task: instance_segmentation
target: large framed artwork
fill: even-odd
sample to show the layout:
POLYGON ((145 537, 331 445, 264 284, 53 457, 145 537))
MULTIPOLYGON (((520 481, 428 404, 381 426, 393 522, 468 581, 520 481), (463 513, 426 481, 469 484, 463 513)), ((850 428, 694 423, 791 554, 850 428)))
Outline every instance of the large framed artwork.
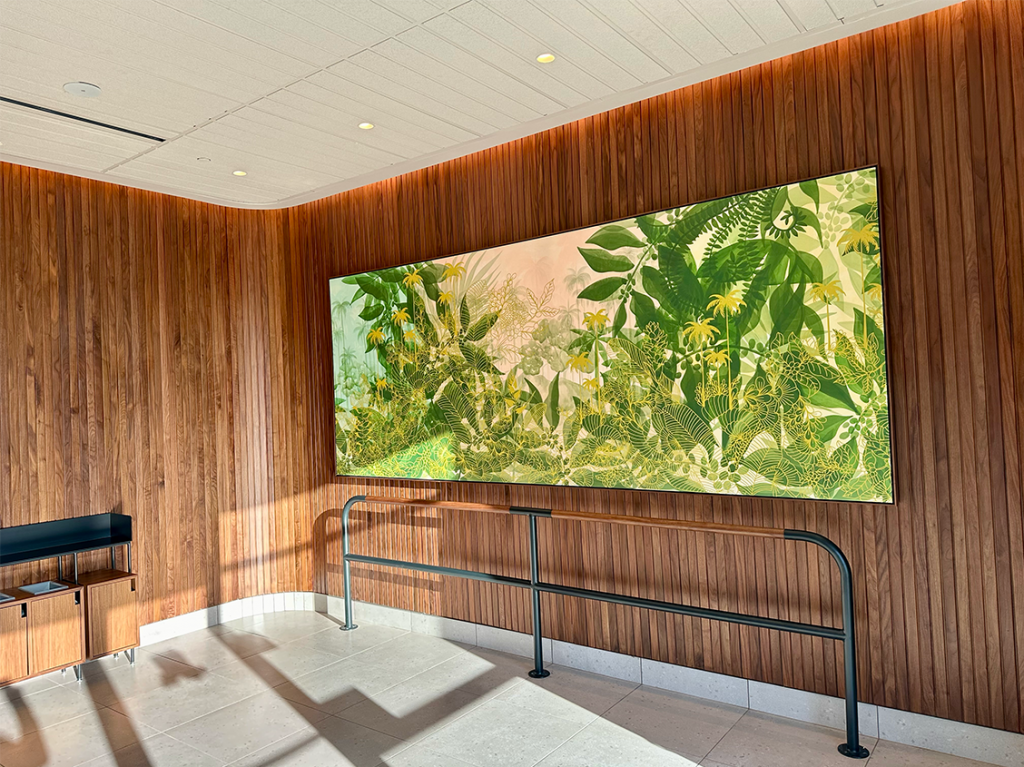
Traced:
POLYGON ((466 254, 332 279, 331 284, 337 474, 341 475, 639 489, 889 503, 893 495, 876 168, 868 168, 727 197, 466 254))

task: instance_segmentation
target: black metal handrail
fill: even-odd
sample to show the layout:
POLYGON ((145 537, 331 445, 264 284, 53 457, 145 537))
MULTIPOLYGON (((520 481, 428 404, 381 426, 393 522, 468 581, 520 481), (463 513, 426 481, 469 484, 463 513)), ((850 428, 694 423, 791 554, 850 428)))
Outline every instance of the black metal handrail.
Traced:
POLYGON ((352 621, 352 597, 350 563, 354 562, 457 577, 530 589, 532 593, 534 668, 527 673, 534 678, 545 678, 551 673, 543 667, 540 593, 546 593, 590 599, 626 606, 657 610, 703 619, 717 620, 760 628, 772 629, 843 641, 844 648, 846 720, 847 740, 837 748, 840 753, 851 758, 864 759, 870 754, 860 743, 852 575, 848 559, 833 541, 817 533, 799 530, 741 526, 689 521, 620 516, 577 511, 549 510, 486 504, 356 495, 345 503, 342 514, 342 553, 344 588, 345 624, 341 630, 352 630, 358 627, 352 621), (749 536, 806 542, 823 548, 837 564, 841 579, 843 626, 839 628, 672 603, 540 582, 537 537, 537 517, 575 521, 587 521, 636 526, 655 527, 705 533, 749 536), (530 579, 495 575, 476 571, 354 554, 350 552, 349 520, 352 509, 359 502, 427 508, 444 508, 526 516, 529 524, 530 579))

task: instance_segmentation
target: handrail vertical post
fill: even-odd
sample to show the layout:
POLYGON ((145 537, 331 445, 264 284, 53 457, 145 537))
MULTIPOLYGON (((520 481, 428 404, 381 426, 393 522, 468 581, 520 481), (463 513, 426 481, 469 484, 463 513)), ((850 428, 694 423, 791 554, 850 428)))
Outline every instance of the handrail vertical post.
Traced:
POLYGON ((857 759, 867 758, 870 752, 859 743, 859 731, 858 686, 852 575, 850 564, 843 552, 833 541, 816 533, 808 531, 786 530, 784 537, 791 540, 799 540, 814 544, 826 550, 838 566, 841 578, 845 684, 845 698, 847 741, 838 747, 838 751, 845 756, 857 759))
POLYGON ((544 668, 542 634, 540 592, 538 588, 539 578, 539 560, 537 536, 537 517, 530 513, 529 518, 530 573, 532 604, 532 614, 535 668, 529 671, 528 675, 532 678, 544 678, 549 676, 550 672, 544 668))
POLYGON ((342 541, 343 582, 344 592, 345 623, 340 630, 349 631, 358 628, 353 622, 352 609, 352 594, 350 565, 348 558, 350 551, 349 522, 351 510, 354 505, 365 500, 365 496, 359 495, 351 498, 345 503, 342 513, 342 541))

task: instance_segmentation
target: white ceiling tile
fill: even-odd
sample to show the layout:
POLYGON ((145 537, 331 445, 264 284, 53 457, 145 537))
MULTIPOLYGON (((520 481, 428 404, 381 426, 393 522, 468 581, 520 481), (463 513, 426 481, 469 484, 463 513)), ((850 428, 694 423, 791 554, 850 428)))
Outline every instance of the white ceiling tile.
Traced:
POLYGON ((400 42, 457 72, 463 77, 472 79, 483 87, 505 95, 537 114, 544 115, 559 111, 564 106, 536 89, 422 27, 415 27, 403 33, 396 39, 400 42))
POLYGON ((840 18, 845 20, 851 17, 862 15, 877 11, 877 7, 872 0, 831 0, 832 4, 840 18))
POLYGON ((678 73, 687 71, 699 65, 698 61, 691 55, 663 29, 660 23, 650 18, 636 5, 628 0, 613 2, 601 2, 601 0, 588 0, 588 4, 595 13, 604 17, 612 24, 647 51, 671 73, 678 73))
MULTIPOLYGON (((576 0, 533 0, 533 5, 560 22, 572 37, 588 41, 590 50, 595 51, 594 64, 600 68, 594 71, 601 77, 609 61, 617 69, 621 68, 641 83, 654 82, 667 76, 670 72, 644 51, 629 37, 608 23, 606 19, 576 0)), ((635 8, 629 0, 610 0, 604 5, 612 14, 617 7, 635 8)), ((517 5, 527 6, 530 0, 511 0, 517 5)), ((627 87, 624 80, 621 84, 608 83, 617 89, 627 87)), ((495 5, 498 0, 487 0, 495 5)))
MULTIPOLYGON (((542 65, 555 76, 563 79, 575 88, 577 81, 592 98, 601 92, 612 92, 635 87, 645 81, 632 74, 614 58, 601 51, 597 42, 591 40, 584 34, 579 34, 551 15, 556 9, 563 13, 571 13, 571 6, 558 0, 550 0, 539 8, 527 0, 472 0, 450 12, 456 17, 467 22, 531 60, 541 53, 550 52, 557 56, 554 64, 542 65), (508 31, 517 28, 523 37, 517 45, 512 45, 513 39, 506 37, 508 31), (596 87, 587 85, 583 78, 594 82, 596 87)), ((600 22, 588 24, 587 16, 594 21, 594 15, 585 11, 576 22, 589 27, 592 35, 596 26, 608 27, 600 22)), ((619 36, 623 48, 629 44, 619 36)))
POLYGON ((737 8, 744 13, 760 36, 767 42, 774 42, 788 38, 798 34, 799 30, 777 0, 732 0, 737 8))
MULTIPOLYGON (((140 18, 152 25, 161 36, 178 45, 192 46, 191 40, 198 40, 205 54, 232 62, 232 68, 240 68, 255 77, 260 77, 272 82, 280 82, 283 75, 287 82, 310 72, 310 64, 252 40, 240 34, 219 27, 206 20, 183 13, 158 2, 140 2, 136 0, 93 0, 88 7, 108 6, 116 8, 119 13, 140 18)), ((79 4, 81 0, 59 0, 79 4)))
MULTIPOLYGON (((572 87, 550 75, 552 65, 541 67, 530 58, 501 46, 471 26, 446 15, 434 18, 425 23, 425 27, 450 43, 472 53, 513 77, 566 106, 575 106, 585 103, 589 97, 583 93, 582 88, 587 87, 601 91, 607 91, 606 87, 596 82, 579 83, 572 87)), ((518 30, 513 29, 509 33, 517 38, 524 37, 518 30)))
POLYGON ((781 0, 795 15, 807 31, 841 23, 826 0, 781 0))
POLYGON ((691 2, 690 7, 705 23, 708 29, 734 54, 744 53, 760 46, 765 42, 730 3, 721 0, 717 2, 691 2))
POLYGON ((523 122, 540 117, 542 113, 528 107, 501 91, 470 76, 472 70, 461 71, 415 49, 397 39, 390 39, 372 48, 372 53, 386 58, 391 66, 398 66, 443 85, 452 91, 495 110, 516 122, 523 122))
MULTIPOLYGON (((353 65, 377 77, 382 77, 415 93, 421 100, 407 102, 426 111, 448 119, 457 124, 464 124, 456 114, 446 111, 451 109, 480 121, 482 136, 498 128, 506 128, 520 121, 513 118, 510 114, 500 111, 445 84, 444 79, 428 77, 414 66, 406 66, 378 53, 379 46, 351 58, 341 66, 353 65), (445 112, 438 111, 431 102, 445 106, 445 112)), ((497 100, 498 93, 488 97, 492 101, 497 100)))
MULTIPOLYGON (((479 136, 493 132, 497 126, 467 114, 456 108, 437 99, 429 93, 424 93, 383 76, 377 72, 360 66, 352 61, 343 61, 329 68, 330 73, 355 85, 376 93, 387 93, 392 101, 403 104, 417 110, 425 115, 446 123, 457 129, 479 136)), ((370 117, 369 122, 376 122, 370 117)))
POLYGON ((365 115, 362 119, 377 125, 385 125, 392 116, 405 123, 417 126, 427 134, 433 134, 444 140, 452 142, 468 141, 475 137, 475 134, 446 122, 335 74, 326 71, 307 78, 308 82, 333 92, 360 106, 364 111, 365 115))
MULTIPOLYGON (((271 94, 267 100, 281 103, 298 112, 308 113, 331 122, 335 131, 340 131, 367 120, 367 111, 365 107, 336 92, 320 86, 311 80, 306 80, 271 94)), ((425 154, 442 147, 451 145, 455 140, 440 135, 391 114, 380 114, 371 135, 374 139, 384 136, 398 146, 407 147, 412 154, 425 154)))
MULTIPOLYGON (((722 42, 695 16, 677 0, 633 0, 645 10, 650 18, 656 19, 662 28, 703 64, 712 63, 729 57, 730 52, 722 42)), ((715 0, 720 3, 725 0, 715 0)))
POLYGON ((376 0, 376 2, 403 17, 418 24, 437 15, 448 8, 458 4, 458 2, 448 3, 443 2, 438 5, 434 5, 426 0, 376 0))
POLYGON ((412 136, 403 135, 385 126, 377 126, 371 131, 360 130, 353 116, 340 111, 323 103, 308 98, 295 91, 283 89, 254 104, 252 108, 325 132, 332 137, 383 150, 406 160, 439 148, 412 136))

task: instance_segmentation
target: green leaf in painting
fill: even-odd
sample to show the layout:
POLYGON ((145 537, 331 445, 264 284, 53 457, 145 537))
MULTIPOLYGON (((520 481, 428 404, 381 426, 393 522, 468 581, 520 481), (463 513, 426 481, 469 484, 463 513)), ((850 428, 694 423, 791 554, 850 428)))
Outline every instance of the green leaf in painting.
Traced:
POLYGON ((578 296, 581 299, 596 301, 601 301, 608 298, 625 283, 625 278, 621 277, 606 277, 591 284, 581 291, 578 296))
POLYGON ((625 298, 620 303, 618 308, 614 317, 612 331, 613 335, 618 335, 624 326, 627 316, 625 298))
POLYGON ((364 320, 369 321, 376 319, 384 311, 384 304, 367 304, 360 313, 359 317, 364 320))
POLYGON ((355 275, 356 284, 366 293, 380 300, 385 300, 387 296, 387 290, 375 278, 367 274, 355 275))
POLYGON ((466 333, 466 339, 474 342, 482 340, 498 320, 500 316, 495 312, 489 312, 476 322, 471 325, 466 333))
POLYGON ((630 259, 624 256, 612 254, 602 250, 579 247, 579 251, 591 269, 599 273, 614 272, 626 272, 631 270, 634 265, 630 259))
POLYGON ((588 239, 586 243, 596 245, 607 250, 615 250, 622 247, 643 247, 644 243, 631 232, 621 225, 613 224, 602 227, 588 239))
POLYGON ((660 268, 675 295, 679 305, 665 308, 685 309, 692 313, 694 311, 703 311, 707 303, 706 292, 687 263, 684 254, 677 249, 666 246, 659 246, 658 251, 660 268))
POLYGON ((557 429, 560 420, 559 401, 559 389, 560 373, 556 373, 549 387, 548 396, 546 406, 547 410, 546 415, 548 422, 552 429, 557 429))
POLYGON ((650 266, 646 265, 641 268, 642 283, 644 288, 651 297, 657 300, 662 307, 670 311, 673 309, 672 290, 665 275, 660 271, 650 266))
POLYGON ((799 188, 814 201, 816 209, 820 211, 820 194, 817 180, 813 179, 805 181, 799 182, 799 188))
POLYGON ((650 323, 658 324, 658 316, 655 305, 649 296, 636 291, 632 291, 631 296, 630 308, 636 319, 638 330, 644 332, 650 323))
POLYGON ((785 284, 779 286, 772 294, 769 300, 769 311, 773 324, 771 338, 781 337, 785 339, 792 335, 798 335, 802 326, 804 297, 804 285, 800 285, 794 289, 785 284))

